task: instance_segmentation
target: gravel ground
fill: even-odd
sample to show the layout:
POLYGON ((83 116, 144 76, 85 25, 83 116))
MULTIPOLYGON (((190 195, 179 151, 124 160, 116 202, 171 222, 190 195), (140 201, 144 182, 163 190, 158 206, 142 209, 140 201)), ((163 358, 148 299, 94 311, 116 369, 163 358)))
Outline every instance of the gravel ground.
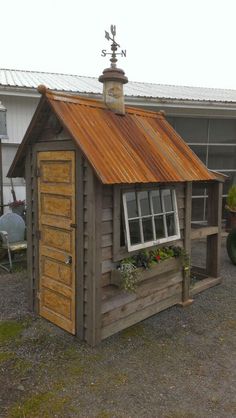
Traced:
MULTIPOLYGON (((12 418, 90 417, 105 418, 118 417, 197 418, 236 418, 236 267, 230 264, 223 244, 222 259, 223 284, 208 290, 196 297, 194 303, 187 308, 173 307, 155 316, 108 339, 95 348, 90 347, 42 319, 36 318, 27 312, 26 301, 26 273, 0 274, 0 400, 1 404, 0 416, 12 418)), ((195 261, 203 260, 204 244, 200 243, 194 250, 195 261)))

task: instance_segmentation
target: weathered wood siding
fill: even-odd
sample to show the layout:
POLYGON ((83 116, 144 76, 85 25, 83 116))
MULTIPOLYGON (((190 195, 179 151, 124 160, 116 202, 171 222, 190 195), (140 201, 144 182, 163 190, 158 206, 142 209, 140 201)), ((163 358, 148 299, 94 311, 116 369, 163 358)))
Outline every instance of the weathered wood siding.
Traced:
MULTIPOLYGON (((109 294, 108 288, 111 281, 111 271, 116 268, 117 263, 113 261, 113 218, 114 214, 113 201, 113 194, 116 186, 103 186, 102 209, 102 233, 101 237, 102 255, 102 268, 101 285, 103 288, 104 299, 102 302, 102 317, 101 322, 102 326, 101 337, 103 339, 156 313, 182 301, 183 287, 183 275, 181 266, 170 271, 163 272, 159 275, 152 277, 139 285, 137 290, 134 294, 122 293, 119 292, 115 295, 109 297, 104 295, 109 294)), ((178 184, 175 186, 181 235, 181 240, 168 243, 165 245, 177 245, 184 246, 185 214, 185 184, 178 184)))
POLYGON ((84 258, 83 262, 84 266, 83 280, 84 292, 83 313, 84 333, 85 339, 87 339, 88 317, 88 276, 89 272, 88 257, 88 248, 89 242, 88 238, 89 232, 89 223, 88 206, 89 184, 88 167, 87 160, 83 159, 83 191, 84 213, 84 229, 83 233, 84 237, 84 258))
POLYGON ((37 194, 35 187, 35 180, 34 171, 35 171, 33 154, 32 149, 32 145, 28 149, 28 153, 26 157, 25 177, 26 181, 26 198, 27 210, 26 214, 27 236, 27 259, 28 285, 28 299, 29 309, 37 313, 36 276, 36 243, 36 223, 35 202, 37 194))
POLYGON ((84 204, 84 284, 84 339, 91 345, 95 345, 100 341, 101 325, 101 270, 102 266, 101 257, 101 238, 102 216, 102 185, 95 175, 93 169, 85 158, 84 163, 83 173, 84 184, 83 188, 84 192, 83 198, 84 204))
POLYGON ((110 271, 114 268, 113 257, 113 186, 107 185, 103 185, 102 190, 102 221, 101 236, 102 258, 102 268, 101 285, 102 287, 110 284, 110 271))
POLYGON ((182 274, 180 270, 174 270, 167 273, 164 273, 140 284, 134 294, 128 294, 122 293, 104 301, 102 308, 102 338, 105 338, 125 328, 143 320, 157 313, 182 301, 182 274))

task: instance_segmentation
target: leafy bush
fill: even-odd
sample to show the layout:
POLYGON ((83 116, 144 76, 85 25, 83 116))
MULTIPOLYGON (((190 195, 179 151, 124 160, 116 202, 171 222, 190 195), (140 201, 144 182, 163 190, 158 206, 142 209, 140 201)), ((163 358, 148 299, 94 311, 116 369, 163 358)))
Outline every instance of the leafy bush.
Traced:
POLYGON ((133 262, 134 261, 132 258, 128 258, 123 260, 120 264, 119 269, 121 273, 121 289, 122 289, 129 292, 133 292, 136 290, 138 279, 138 272, 137 268, 133 262))
POLYGON ((231 211, 236 211, 236 185, 232 185, 229 190, 228 195, 226 201, 226 208, 230 210, 231 211))

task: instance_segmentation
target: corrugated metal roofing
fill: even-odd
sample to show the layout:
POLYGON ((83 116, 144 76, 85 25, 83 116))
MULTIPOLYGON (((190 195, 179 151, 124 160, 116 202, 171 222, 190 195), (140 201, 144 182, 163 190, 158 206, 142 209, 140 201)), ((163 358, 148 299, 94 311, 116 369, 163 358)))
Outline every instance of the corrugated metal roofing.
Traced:
MULTIPOLYGON (((29 71, 4 69, 0 69, 0 86, 4 87, 27 88, 36 89, 39 84, 43 84, 48 88, 53 90, 78 93, 93 94, 102 94, 102 87, 97 78, 74 75, 29 71)), ((218 89, 186 86, 164 85, 160 84, 136 82, 129 81, 129 83, 124 87, 125 95, 129 97, 133 97, 161 99, 201 101, 214 102, 231 103, 236 102, 236 90, 228 89, 218 89)))
MULTIPOLYGON (((45 98, 65 127, 88 159, 100 179, 104 184, 127 183, 172 182, 207 180, 217 179, 204 165, 170 125, 161 113, 144 111, 126 107, 126 114, 122 117, 107 109, 103 103, 96 100, 86 99, 72 95, 58 94, 47 90, 45 98)), ((27 145, 27 139, 28 131, 14 163, 25 155, 25 149, 27 145)), ((34 134, 31 127, 31 136, 34 134)))

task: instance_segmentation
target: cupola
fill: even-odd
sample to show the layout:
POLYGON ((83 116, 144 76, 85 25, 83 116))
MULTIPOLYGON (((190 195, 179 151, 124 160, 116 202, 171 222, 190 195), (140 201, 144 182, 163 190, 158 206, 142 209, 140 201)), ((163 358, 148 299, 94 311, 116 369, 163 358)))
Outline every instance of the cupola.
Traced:
POLYGON ((120 53, 117 52, 117 49, 121 46, 115 41, 116 29, 115 25, 111 25, 111 35, 105 30, 105 38, 112 41, 111 48, 112 53, 104 53, 104 55, 110 54, 111 56, 110 60, 111 64, 109 68, 104 69, 103 74, 99 77, 99 81, 103 83, 103 95, 104 101, 108 108, 117 114, 124 115, 125 111, 123 85, 127 83, 128 79, 125 75, 124 71, 117 67, 117 55, 124 55, 124 50, 120 53))

